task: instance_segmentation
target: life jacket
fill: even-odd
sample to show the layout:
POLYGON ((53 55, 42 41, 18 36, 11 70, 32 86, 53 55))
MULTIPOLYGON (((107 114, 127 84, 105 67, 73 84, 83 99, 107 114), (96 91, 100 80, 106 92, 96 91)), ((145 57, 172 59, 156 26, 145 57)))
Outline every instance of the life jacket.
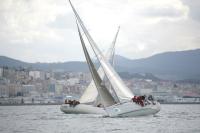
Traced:
POLYGON ((137 102, 137 96, 134 96, 132 99, 133 102, 137 102))
POLYGON ((142 99, 144 98, 141 96, 134 96, 132 99, 132 101, 136 103, 141 105, 143 108, 144 104, 144 103, 142 99))

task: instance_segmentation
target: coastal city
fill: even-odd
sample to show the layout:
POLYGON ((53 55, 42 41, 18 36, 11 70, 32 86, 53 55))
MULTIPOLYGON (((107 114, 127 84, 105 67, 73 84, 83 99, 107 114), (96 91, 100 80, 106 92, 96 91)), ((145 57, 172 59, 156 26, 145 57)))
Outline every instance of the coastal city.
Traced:
POLYGON ((200 133, 200 29, 200 0, 96 0, 0 0, 0 133, 163 133, 200 133))
MULTIPOLYGON (((79 98, 92 80, 91 76, 89 72, 75 72, 53 71, 36 70, 29 68, 18 68, 0 67, 0 105, 14 105, 29 104, 62 104, 66 98, 80 99, 79 98)), ((119 73, 122 77, 126 85, 133 91, 135 95, 152 95, 161 103, 200 103, 200 84, 195 82, 182 82, 166 80, 147 78, 129 77, 125 77, 123 73, 119 73)), ((144 77, 151 77, 151 74, 144 74, 144 77)))

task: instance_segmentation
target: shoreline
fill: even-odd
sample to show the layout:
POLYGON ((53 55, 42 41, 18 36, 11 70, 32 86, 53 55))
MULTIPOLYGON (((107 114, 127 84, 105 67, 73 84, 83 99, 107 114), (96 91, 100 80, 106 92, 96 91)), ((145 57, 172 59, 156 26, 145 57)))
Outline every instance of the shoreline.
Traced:
POLYGON ((181 102, 183 103, 179 102, 169 102, 167 103, 159 103, 162 104, 200 104, 200 102, 195 102, 197 103, 193 102, 195 103, 187 102, 181 102))
MULTIPOLYGON (((34 106, 41 105, 39 106, 52 105, 61 105, 65 103, 27 103, 25 104, 0 104, 0 106, 33 106, 36 105, 34 106)), ((184 104, 200 104, 200 102, 195 103, 187 102, 179 103, 181 102, 170 102, 166 103, 159 103, 162 104, 176 104, 174 105, 181 104, 179 105, 184 104)))
POLYGON ((39 105, 43 106, 44 105, 61 105, 64 103, 26 103, 24 104, 0 104, 0 106, 32 106, 37 105, 35 106, 39 105))

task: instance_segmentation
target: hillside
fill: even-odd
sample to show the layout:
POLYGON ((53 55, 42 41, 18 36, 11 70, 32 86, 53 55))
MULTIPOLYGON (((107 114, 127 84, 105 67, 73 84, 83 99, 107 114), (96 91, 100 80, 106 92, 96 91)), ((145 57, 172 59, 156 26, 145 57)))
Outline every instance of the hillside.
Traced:
MULTIPOLYGON (((200 49, 195 49, 197 50, 178 51, 174 52, 167 52, 154 55, 150 57, 141 59, 133 60, 118 55, 117 54, 115 58, 116 70, 120 72, 139 73, 151 73, 155 75, 160 78, 165 79, 179 80, 186 79, 200 79, 200 49)), ((28 63, 24 62, 14 59, 9 58, 4 56, 0 56, 0 66, 17 67, 30 67, 34 69, 50 70, 59 71, 76 71, 74 72, 83 71, 88 71, 87 64, 84 62, 74 61, 70 62, 56 63, 28 63)))

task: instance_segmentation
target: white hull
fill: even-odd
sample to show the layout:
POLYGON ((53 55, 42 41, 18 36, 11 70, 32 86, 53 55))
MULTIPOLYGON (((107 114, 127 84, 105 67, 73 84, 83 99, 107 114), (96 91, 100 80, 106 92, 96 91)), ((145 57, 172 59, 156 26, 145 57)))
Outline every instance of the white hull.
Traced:
POLYGON ((156 104, 155 105, 151 104, 150 105, 146 105, 143 107, 133 102, 125 102, 127 103, 117 104, 106 108, 106 111, 109 115, 109 117, 133 117, 140 116, 153 115, 159 112, 161 108, 160 105, 160 103, 156 102, 155 102, 156 104))
POLYGON ((71 106, 68 104, 62 104, 60 108, 61 111, 68 114, 100 114, 105 115, 107 114, 103 108, 95 107, 91 105, 81 104, 76 105, 75 107, 71 106))
POLYGON ((127 103, 118 104, 108 107, 106 107, 106 111, 102 108, 91 106, 93 105, 79 104, 74 107, 67 104, 62 104, 60 108, 62 112, 69 114, 100 114, 104 116, 115 117, 133 117, 140 116, 153 115, 159 112, 161 108, 159 103, 158 102, 154 102, 157 104, 153 105, 154 104, 147 105, 143 107, 133 102, 125 102, 127 103))

